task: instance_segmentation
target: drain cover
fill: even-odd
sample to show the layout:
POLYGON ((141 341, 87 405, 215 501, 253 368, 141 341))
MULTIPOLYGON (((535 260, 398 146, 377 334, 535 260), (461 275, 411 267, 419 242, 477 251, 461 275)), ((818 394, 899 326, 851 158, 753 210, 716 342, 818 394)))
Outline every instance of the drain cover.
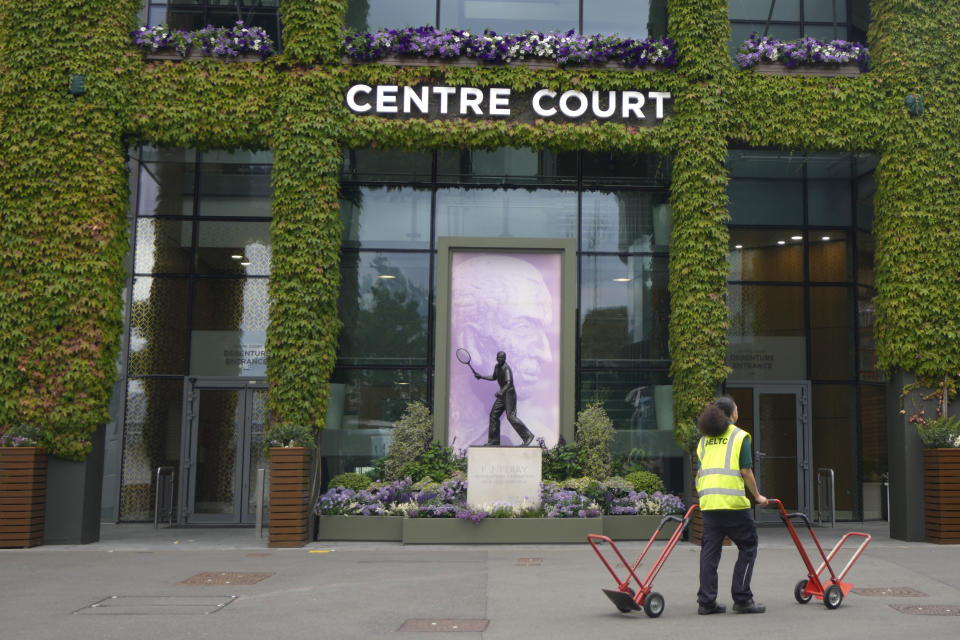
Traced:
POLYGON ((230 604, 238 596, 111 596, 73 612, 74 614, 93 615, 174 615, 213 614, 230 604))
POLYGON ((856 588, 852 589, 852 593, 859 595, 866 596, 907 597, 926 597, 928 594, 922 592, 909 587, 878 587, 876 588, 856 588))
POLYGON ((481 632, 485 631, 489 622, 487 619, 407 619, 396 631, 405 632, 481 632))
POLYGON ((228 572, 202 572, 176 584, 183 585, 195 585, 208 586, 215 585, 219 586, 226 585, 251 585, 259 582, 274 575, 274 573, 250 573, 228 572))
POLYGON ((517 559, 517 566, 538 566, 542 565, 543 559, 542 557, 534 557, 524 558, 522 557, 517 559))
POLYGON ((926 605, 922 606, 908 605, 899 605, 891 604, 890 607, 902 613, 913 615, 946 616, 960 616, 960 605, 926 605))

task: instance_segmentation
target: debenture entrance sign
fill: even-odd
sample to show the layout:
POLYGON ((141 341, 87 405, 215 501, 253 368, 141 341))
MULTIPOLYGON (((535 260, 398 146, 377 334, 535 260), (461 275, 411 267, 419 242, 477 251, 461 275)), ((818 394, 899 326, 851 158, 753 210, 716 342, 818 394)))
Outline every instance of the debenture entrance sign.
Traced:
POLYGON ((454 118, 505 119, 520 122, 531 122, 537 119, 569 121, 611 121, 627 124, 652 126, 661 122, 673 112, 672 96, 671 92, 630 90, 614 91, 590 91, 568 90, 560 92, 545 88, 528 91, 515 92, 508 87, 493 87, 481 88, 466 86, 421 85, 411 86, 354 84, 346 91, 345 100, 347 108, 354 114, 398 118, 448 119, 454 118))

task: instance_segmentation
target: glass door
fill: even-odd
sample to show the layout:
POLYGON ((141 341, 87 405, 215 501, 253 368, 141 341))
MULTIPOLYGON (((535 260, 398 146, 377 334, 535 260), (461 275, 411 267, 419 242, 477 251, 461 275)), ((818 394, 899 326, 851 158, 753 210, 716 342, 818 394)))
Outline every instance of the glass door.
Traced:
MULTIPOLYGON (((787 383, 752 383, 748 386, 739 386, 728 382, 727 392, 737 403, 739 411, 738 425, 750 433, 753 439, 754 470, 760 492, 767 497, 780 499, 788 512, 800 511, 810 515, 812 506, 812 482, 810 469, 811 435, 809 420, 809 382, 791 382, 787 383)), ((777 511, 772 509, 756 509, 757 521, 777 521, 777 511)))
POLYGON ((266 385, 257 380, 237 379, 225 380, 193 378, 187 380, 186 410, 184 415, 180 477, 183 481, 180 486, 181 522, 185 524, 246 524, 255 522, 256 505, 254 498, 257 468, 267 468, 263 450, 263 437, 266 420, 266 385))

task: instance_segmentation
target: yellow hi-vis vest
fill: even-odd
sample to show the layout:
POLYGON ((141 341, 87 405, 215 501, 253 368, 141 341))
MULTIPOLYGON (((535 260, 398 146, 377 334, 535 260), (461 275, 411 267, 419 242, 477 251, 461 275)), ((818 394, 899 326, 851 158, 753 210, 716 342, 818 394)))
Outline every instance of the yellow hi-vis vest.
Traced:
POLYGON ((745 487, 739 465, 741 447, 747 435, 745 431, 731 424, 721 436, 711 438, 701 437, 698 446, 699 469, 696 485, 701 510, 738 510, 750 508, 750 503, 746 495, 745 487))

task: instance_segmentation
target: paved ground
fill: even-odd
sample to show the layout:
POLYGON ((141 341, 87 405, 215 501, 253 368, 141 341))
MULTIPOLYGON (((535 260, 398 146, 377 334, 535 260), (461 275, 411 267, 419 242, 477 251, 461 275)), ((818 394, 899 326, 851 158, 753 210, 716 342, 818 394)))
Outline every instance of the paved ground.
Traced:
MULTIPOLYGON (((100 543, 81 546, 42 546, 27 550, 0 550, 0 640, 214 638, 407 639, 424 633, 399 631, 406 621, 423 620, 425 629, 442 629, 445 620, 456 619, 457 631, 430 633, 429 638, 521 638, 525 640, 572 638, 804 638, 957 638, 960 621, 960 547, 891 541, 884 522, 845 524, 816 530, 826 546, 850 529, 870 532, 875 538, 847 576, 856 588, 910 588, 924 595, 849 595, 837 610, 827 610, 818 600, 801 606, 793 598, 793 585, 807 574, 783 526, 761 527, 761 549, 754 577, 754 592, 768 607, 767 614, 697 616, 695 601, 698 547, 681 542, 652 586, 666 598, 663 616, 653 620, 642 613, 620 614, 600 591, 615 584, 588 545, 404 546, 397 543, 313 543, 302 549, 271 549, 249 529, 153 529, 151 524, 103 525, 100 543), (940 605, 952 615, 911 615, 894 609, 899 605, 933 611, 940 605), (219 576, 220 572, 270 574, 254 584, 237 584, 239 576, 219 576), (203 571, 214 574, 203 578, 231 584, 180 584, 203 571), (486 628, 481 632, 462 630, 475 626, 486 628)), ((736 550, 727 548, 721 566, 721 592, 726 591, 736 550)), ((619 546, 629 560, 639 556, 643 543, 624 543, 619 546)), ((663 545, 658 542, 648 556, 651 560, 663 545)))

